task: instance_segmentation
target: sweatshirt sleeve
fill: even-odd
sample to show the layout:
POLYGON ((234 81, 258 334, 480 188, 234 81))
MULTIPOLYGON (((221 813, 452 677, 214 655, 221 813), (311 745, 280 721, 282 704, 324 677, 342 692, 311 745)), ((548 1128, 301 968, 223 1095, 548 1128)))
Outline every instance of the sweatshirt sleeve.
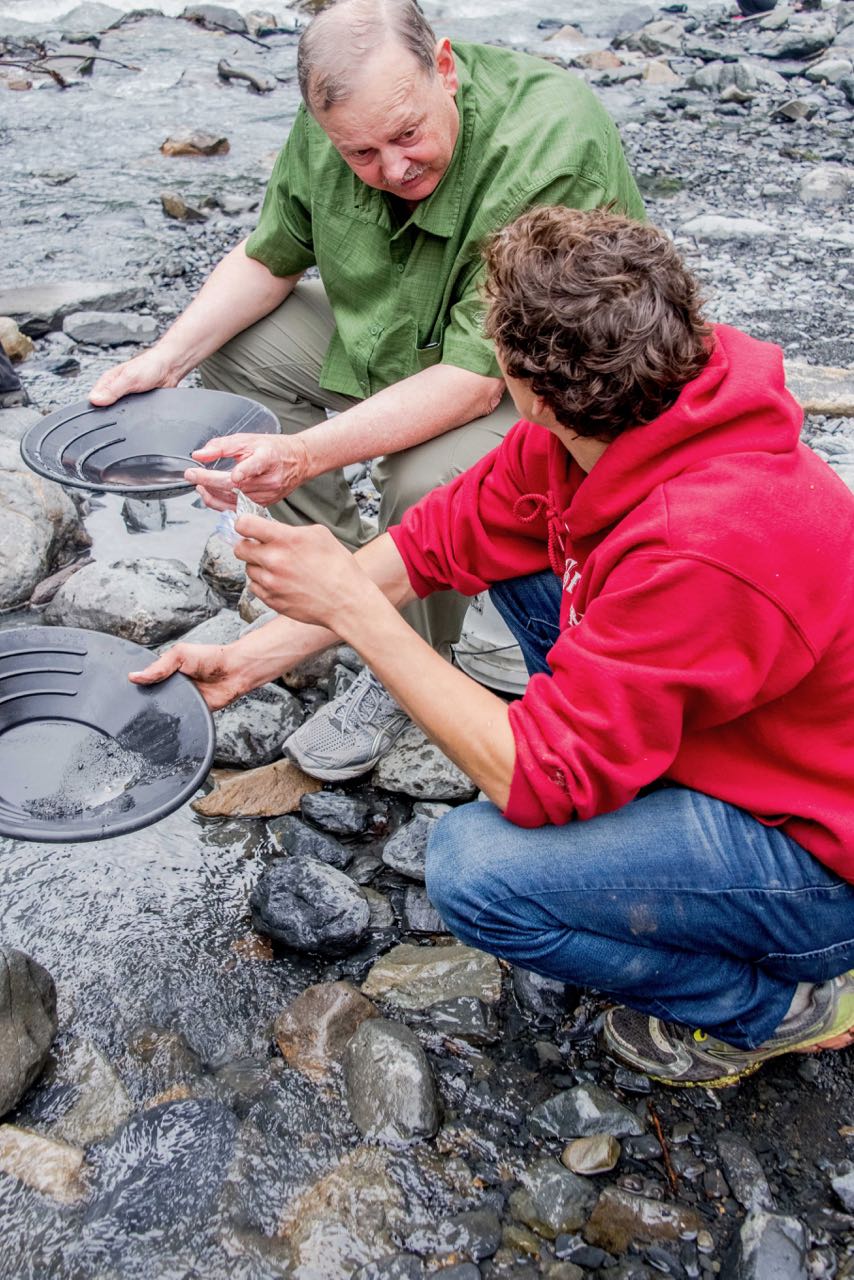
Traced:
POLYGON ((402 523, 389 531, 405 563, 413 590, 422 598, 435 591, 452 588, 467 596, 475 595, 494 582, 537 572, 549 567, 546 515, 526 511, 522 520, 516 507, 520 497, 548 492, 548 431, 524 420, 517 423, 497 448, 448 484, 430 492, 404 515, 402 523))
POLYGON ((641 788, 669 773, 686 733, 728 732, 738 716, 784 693, 804 677, 815 661, 812 653, 784 611, 767 596, 731 572, 699 558, 645 552, 627 557, 609 576, 577 625, 565 628, 548 656, 553 676, 534 675, 523 697, 509 707, 516 748, 516 760, 505 818, 523 827, 565 823, 613 811, 632 800, 641 788))

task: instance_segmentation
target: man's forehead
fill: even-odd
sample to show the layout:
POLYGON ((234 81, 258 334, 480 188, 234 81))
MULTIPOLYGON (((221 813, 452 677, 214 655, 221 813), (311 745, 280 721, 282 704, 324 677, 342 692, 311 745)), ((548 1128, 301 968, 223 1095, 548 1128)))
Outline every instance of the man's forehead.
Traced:
POLYGON ((341 147, 359 146, 367 135, 382 135, 389 141, 424 116, 425 108, 418 92, 419 87, 427 81, 420 69, 398 73, 391 81, 362 80, 349 99, 319 116, 319 121, 335 145, 341 147))

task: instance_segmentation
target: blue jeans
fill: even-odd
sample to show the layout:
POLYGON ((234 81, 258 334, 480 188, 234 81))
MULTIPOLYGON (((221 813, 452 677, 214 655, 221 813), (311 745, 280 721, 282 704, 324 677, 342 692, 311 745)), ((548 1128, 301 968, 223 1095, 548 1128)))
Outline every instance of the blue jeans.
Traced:
MULTIPOLYGON (((821 982, 854 967, 854 889, 778 829, 762 825, 748 813, 699 792, 665 784, 613 813, 559 827, 522 829, 506 821, 491 803, 473 802, 451 811, 437 823, 427 851, 427 889, 447 925, 462 941, 554 979, 596 989, 649 1015, 698 1027, 739 1048, 755 1048, 769 1037, 786 1014, 799 981, 821 982)), ((494 586, 491 597, 515 634, 531 671, 548 671, 544 656, 556 636, 560 583, 548 572, 494 586)))

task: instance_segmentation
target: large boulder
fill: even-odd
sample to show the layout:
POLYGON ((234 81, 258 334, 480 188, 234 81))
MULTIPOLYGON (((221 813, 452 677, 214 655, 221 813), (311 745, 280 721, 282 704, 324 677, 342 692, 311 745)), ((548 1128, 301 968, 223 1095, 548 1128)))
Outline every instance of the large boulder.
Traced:
POLYGON ((25 466, 14 438, 0 438, 0 546, 4 547, 0 563, 0 609, 9 608, 28 600, 38 583, 89 541, 80 521, 77 508, 62 487, 40 477, 25 466))
POLYGON ((21 951, 10 947, 0 947, 0 1115, 7 1113, 18 1101, 43 1070, 57 1027, 55 986, 50 974, 34 960, 21 951))
POLYGON ((180 560, 151 558, 105 563, 95 562, 83 568, 61 587, 47 608, 45 617, 48 623, 103 631, 145 645, 153 645, 187 630, 220 610, 221 602, 200 578, 180 560))
POLYGON ((266 684, 241 697, 215 714, 214 719, 217 737, 215 763, 224 766, 240 766, 255 767, 271 763, 282 756, 282 743, 303 723, 304 711, 301 703, 288 691, 274 684, 266 684))

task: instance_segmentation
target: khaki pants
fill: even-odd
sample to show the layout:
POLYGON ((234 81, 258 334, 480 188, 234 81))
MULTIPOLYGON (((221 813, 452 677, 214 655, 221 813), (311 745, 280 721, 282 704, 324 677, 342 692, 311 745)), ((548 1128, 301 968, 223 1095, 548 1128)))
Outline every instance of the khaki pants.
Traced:
MULTIPOLYGON (((281 307, 232 339, 200 366, 205 387, 249 396, 273 410, 286 434, 303 431, 323 420, 325 409, 343 411, 359 400, 320 389, 318 382, 321 366, 334 329, 333 315, 320 281, 301 281, 281 307)), ((373 479, 381 494, 379 520, 381 531, 399 522, 404 512, 426 493, 463 472, 498 444, 519 416, 507 394, 493 413, 417 446, 379 459, 373 466, 373 479)), ((270 509, 275 518, 290 524, 322 524, 330 528, 345 545, 355 550, 371 537, 363 527, 353 495, 339 469, 307 482, 270 509)), ((408 606, 403 615, 434 648, 443 650, 457 641, 468 601, 453 592, 442 592, 408 606)))

